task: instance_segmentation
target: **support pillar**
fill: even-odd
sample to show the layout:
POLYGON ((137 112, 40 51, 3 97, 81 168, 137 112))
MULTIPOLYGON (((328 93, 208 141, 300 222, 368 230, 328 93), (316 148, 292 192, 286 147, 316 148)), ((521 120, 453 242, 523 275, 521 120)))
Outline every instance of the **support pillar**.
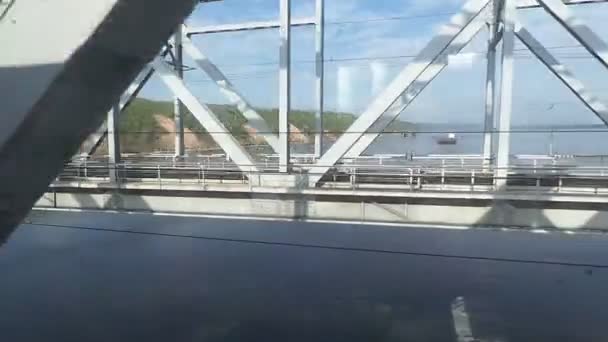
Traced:
POLYGON ((324 125, 323 121, 324 107, 324 48, 325 2, 324 0, 316 0, 315 34, 315 44, 316 50, 315 61, 316 83, 317 109, 315 121, 316 125, 315 126, 315 144, 314 153, 316 158, 320 158, 323 153, 323 147, 324 125))
MULTIPOLYGON (((174 113, 175 135, 175 157, 183 157, 185 152, 183 114, 183 107, 182 103, 178 97, 174 97, 174 113)), ((180 79, 183 79, 183 62, 182 25, 179 26, 175 33, 174 38, 173 54, 174 60, 174 67, 177 74, 180 79)))
POLYGON ((119 124, 119 119, 121 111, 120 104, 116 103, 108 113, 107 120, 108 154, 109 176, 112 183, 118 182, 119 178, 117 173, 118 165, 121 161, 120 135, 119 124))
POLYGON ((492 162, 493 144, 493 132, 495 128, 494 120, 495 104, 495 99, 496 59, 496 48, 498 36, 497 34, 498 26, 498 14, 496 10, 497 5, 497 1, 493 1, 493 8, 490 20, 488 22, 488 29, 489 33, 488 38, 487 64, 486 81, 484 130, 483 147, 483 162, 484 168, 488 168, 492 162))
POLYGON ((497 159, 496 184, 499 189, 505 187, 507 183, 508 170, 510 159, 510 138, 512 107, 513 93, 513 79, 514 57, 515 29, 516 5, 515 0, 502 0, 503 41, 501 70, 500 107, 498 125, 498 142, 497 159))
POLYGON ((279 171, 282 173, 288 173, 290 168, 290 148, 289 135, 290 131, 289 122, 289 117, 291 102, 290 103, 291 69, 291 0, 280 0, 280 59, 279 82, 279 149, 279 171))

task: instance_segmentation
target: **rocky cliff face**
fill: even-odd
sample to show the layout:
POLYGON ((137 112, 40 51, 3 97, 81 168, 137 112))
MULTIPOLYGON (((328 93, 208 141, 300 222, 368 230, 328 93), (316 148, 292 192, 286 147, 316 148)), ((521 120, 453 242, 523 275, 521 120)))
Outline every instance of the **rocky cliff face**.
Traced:
MULTIPOLYGON (((311 142, 311 138, 304 133, 298 128, 292 124, 290 126, 290 142, 295 143, 307 144, 311 142)), ((264 139, 261 135, 257 135, 258 131, 254 128, 249 126, 250 125, 245 125, 245 129, 252 138, 251 138, 255 144, 260 144, 264 143, 264 139)))

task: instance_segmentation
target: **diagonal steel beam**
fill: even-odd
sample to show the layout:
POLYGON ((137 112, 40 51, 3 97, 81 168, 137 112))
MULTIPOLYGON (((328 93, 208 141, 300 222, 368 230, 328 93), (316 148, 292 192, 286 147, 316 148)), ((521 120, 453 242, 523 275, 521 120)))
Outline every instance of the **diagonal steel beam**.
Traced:
MULTIPOLYGON (((593 4, 604 3, 608 2, 608 0, 560 0, 566 5, 588 5, 593 4)), ((526 9, 537 8, 541 7, 537 1, 538 0, 519 0, 517 3, 517 9, 526 9)))
MULTIPOLYGON (((274 29, 280 28, 280 21, 257 21, 253 22, 249 22, 233 24, 228 24, 200 27, 192 27, 189 31, 188 35, 195 35, 217 33, 248 31, 274 29)), ((305 26, 311 26, 315 25, 315 18, 299 18, 292 20, 291 25, 292 27, 305 26)))
POLYGON ((528 30, 517 22, 515 30, 517 37, 551 72, 567 86, 583 103, 587 107, 601 119, 604 123, 608 125, 608 108, 596 97, 587 90, 581 81, 579 81, 571 71, 557 60, 528 30))
POLYGON ((166 85, 182 102, 208 132, 212 138, 232 159, 240 170, 246 172, 256 172, 257 169, 252 159, 248 153, 226 128, 213 112, 204 104, 200 102, 188 89, 184 81, 178 77, 174 70, 160 57, 156 57, 151 64, 166 85))
POLYGON ((451 43, 445 51, 441 54, 440 58, 436 59, 425 71, 414 80, 397 102, 396 102, 387 110, 382 119, 372 126, 369 133, 364 134, 347 153, 344 157, 351 158, 355 158, 360 156, 373 142, 417 97, 445 68, 448 64, 448 55, 457 54, 470 42, 485 25, 485 21, 480 17, 468 25, 451 43))
MULTIPOLYGON (((153 67, 147 65, 132 83, 121 97, 119 103, 120 112, 124 111, 124 110, 139 93, 154 73, 153 67)), ((99 146, 100 146, 107 135, 107 122, 105 122, 92 134, 88 137, 82 145, 88 155, 93 155, 99 146)))
POLYGON ((489 0, 470 0, 465 3, 461 12, 453 16, 448 24, 443 25, 439 32, 418 55, 412 62, 408 64, 382 94, 380 94, 315 165, 309 168, 311 184, 316 184, 328 170, 336 164, 372 125, 376 123, 385 112, 395 104, 410 85, 431 65, 440 57, 442 53, 450 44, 488 5, 489 0))
POLYGON ((197 48, 188 36, 188 29, 184 26, 183 33, 182 42, 184 50, 194 61, 198 68, 207 74, 218 86, 221 92, 228 100, 230 104, 235 105, 238 109, 248 121, 249 125, 258 132, 250 132, 251 136, 261 135, 274 151, 277 152, 279 148, 279 143, 278 136, 274 135, 264 119, 249 103, 243 95, 238 92, 236 88, 220 70, 214 63, 197 48))
POLYGON ((608 45, 596 34, 582 20, 575 16, 571 9, 560 0, 538 0, 541 6, 552 16, 593 56, 608 69, 608 45))

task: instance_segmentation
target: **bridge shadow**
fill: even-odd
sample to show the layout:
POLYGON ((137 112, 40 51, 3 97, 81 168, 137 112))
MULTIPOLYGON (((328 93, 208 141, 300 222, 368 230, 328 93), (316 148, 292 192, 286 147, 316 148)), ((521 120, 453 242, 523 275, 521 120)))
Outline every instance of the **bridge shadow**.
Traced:
MULTIPOLYGON (((524 201, 509 199, 509 195, 515 194, 514 190, 509 190, 509 186, 503 186, 495 191, 489 200, 491 204, 490 208, 472 227, 479 227, 498 226, 506 228, 537 229, 600 230, 608 229, 608 222, 602 213, 608 211, 608 203, 603 204, 593 203, 560 202, 547 199, 524 201), (551 210, 562 210, 566 213, 570 210, 579 210, 593 213, 586 217, 583 213, 564 214, 551 218, 546 213, 551 210), (567 221, 561 224, 556 221, 560 219, 567 221)), ((530 194, 551 195, 552 193, 535 192, 530 194)))

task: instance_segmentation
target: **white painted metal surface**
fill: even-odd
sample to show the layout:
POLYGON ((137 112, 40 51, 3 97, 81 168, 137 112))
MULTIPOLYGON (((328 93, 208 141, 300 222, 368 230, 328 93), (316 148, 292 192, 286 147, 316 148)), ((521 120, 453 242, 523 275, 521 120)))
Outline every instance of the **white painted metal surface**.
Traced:
MULTIPOLYGON (((560 0, 566 5, 580 5, 593 4, 604 3, 608 2, 607 0, 560 0)), ((517 4, 517 8, 520 9, 526 9, 537 8, 541 7, 538 2, 538 0, 518 0, 517 4)))
MULTIPOLYGON (((247 31, 273 29, 278 29, 281 25, 280 21, 254 21, 256 22, 251 22, 232 24, 226 24, 209 26, 199 27, 190 27, 188 34, 190 35, 194 35, 216 33, 247 31)), ((292 27, 305 26, 312 26, 316 24, 316 18, 310 17, 312 18, 297 18, 292 20, 291 25, 292 27)))
POLYGON ((452 17, 449 25, 445 25, 431 41, 419 54, 396 78, 389 86, 357 119, 342 136, 323 156, 314 167, 310 169, 311 177, 311 183, 317 183, 328 170, 335 165, 364 134, 399 98, 405 92, 407 87, 435 61, 439 58, 441 54, 466 26, 477 17, 488 4, 488 0, 470 0, 464 6, 460 13, 452 17))
POLYGON ((608 124, 608 108, 595 96, 589 92, 581 81, 577 79, 573 73, 565 66, 558 61, 529 31, 518 23, 516 26, 516 32, 517 36, 544 65, 559 79, 581 100, 583 104, 599 117, 605 124, 608 124))
POLYGON ((592 55, 601 63, 608 68, 608 44, 604 41, 586 25, 584 21, 574 15, 571 9, 560 0, 538 0, 542 7, 550 14, 592 55))
POLYGON ((156 57, 152 63, 153 67, 167 86, 182 102, 208 132, 213 139, 234 161, 241 171, 257 171, 255 164, 249 155, 235 138, 230 133, 222 123, 205 104, 202 104, 188 89, 184 82, 164 61, 161 57, 156 57))
POLYGON ((448 65, 448 56, 459 53, 477 34, 484 27, 484 20, 480 17, 466 26, 450 44, 430 66, 421 74, 405 87, 406 91, 399 98, 383 115, 382 120, 376 122, 350 149, 344 156, 348 158, 355 158, 361 156, 365 151, 392 122, 415 100, 418 96, 448 65))
POLYGON ((483 152, 482 153, 486 166, 490 165, 493 152, 493 132, 495 129, 495 118, 496 78, 496 49, 498 36, 499 24, 497 9, 498 9, 498 0, 492 0, 492 5, 491 14, 488 23, 488 42, 486 74, 485 101, 484 130, 483 152))
POLYGON ((249 126, 255 130, 249 133, 254 137, 261 136, 276 153, 279 149, 279 142, 278 138, 271 130, 263 118, 212 61, 198 49, 187 35, 189 30, 184 27, 183 46, 185 51, 193 60, 198 68, 204 72, 216 83, 219 88, 221 93, 228 99, 229 103, 237 107, 237 108, 247 120, 249 126))
MULTIPOLYGON (((108 143, 108 162, 112 165, 116 165, 121 162, 120 130, 119 127, 119 118, 121 111, 120 104, 115 104, 112 109, 108 113, 107 121, 108 143)), ((110 176, 110 180, 113 182, 117 182, 116 171, 114 168, 109 170, 110 176)))
MULTIPOLYGON (((174 98, 174 107, 173 111, 174 117, 175 137, 174 141, 175 157, 183 157, 185 153, 184 125, 183 116, 184 114, 181 101, 176 95, 174 98)), ((183 50, 182 41, 182 25, 179 25, 173 37, 173 45, 172 52, 174 67, 177 76, 181 79, 183 79, 184 75, 183 50)))
POLYGON ((289 116, 291 109, 291 0, 280 0, 280 21, 281 25, 279 30, 280 44, 279 61, 280 59, 279 74, 279 160, 279 167, 281 172, 285 173, 289 172, 290 166, 290 131, 289 116))
POLYGON ((516 9, 515 0, 504 0, 504 4, 502 10, 503 27, 502 34, 503 43, 502 48, 502 60, 500 68, 501 75, 500 98, 498 125, 497 156, 496 184, 498 188, 504 188, 507 183, 507 179, 510 154, 510 139, 511 121, 513 98, 513 82, 515 31, 516 9))
POLYGON ((315 143, 314 152, 316 157, 320 158, 325 150, 323 146, 324 128, 323 116, 324 110, 324 79, 325 70, 324 66, 325 52, 324 45, 325 47, 325 0, 316 0, 315 37, 315 83, 316 103, 315 132, 315 143))

